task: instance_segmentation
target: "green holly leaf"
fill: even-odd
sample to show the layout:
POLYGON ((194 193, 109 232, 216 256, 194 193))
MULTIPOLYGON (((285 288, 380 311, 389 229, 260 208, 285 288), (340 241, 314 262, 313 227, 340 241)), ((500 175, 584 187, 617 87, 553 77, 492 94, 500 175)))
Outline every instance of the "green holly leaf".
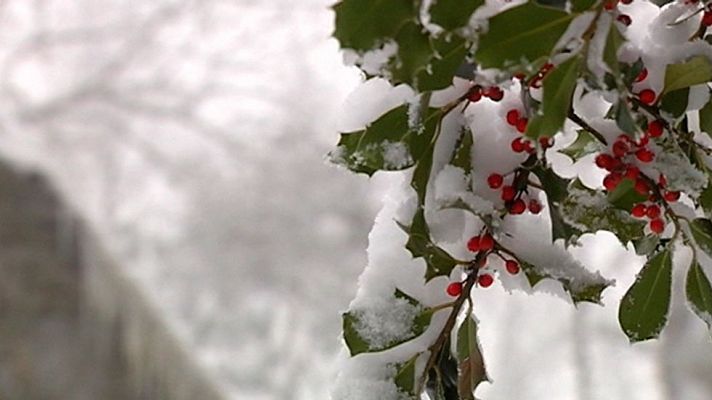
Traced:
POLYGON ((687 110, 689 94, 689 88, 685 88, 677 90, 668 92, 661 97, 660 104, 660 108, 665 111, 669 113, 675 117, 680 117, 687 110))
POLYGON ((618 58, 618 52, 625 41, 625 39, 618 29, 618 28, 616 23, 612 23, 607 36, 606 43, 603 54, 603 60, 612 74, 615 78, 617 82, 621 80, 621 73, 620 64, 618 58))
POLYGON ((565 62, 559 65, 543 79, 543 98, 541 110, 533 116, 527 127, 526 135, 533 138, 541 136, 551 137, 561 130, 567 118, 571 105, 572 99, 583 58, 579 56, 574 56, 565 62))
POLYGON ((686 293, 688 304, 694 313, 708 325, 708 328, 712 330, 712 287, 702 268, 696 260, 694 260, 688 272, 686 283, 686 293))
POLYGON ((418 13, 414 2, 410 0, 343 0, 333 6, 336 16, 334 37, 339 41, 342 48, 347 48, 359 51, 368 51, 395 37, 406 22, 417 20, 418 13))
POLYGON ((472 171, 472 153, 473 137, 472 133, 467 125, 462 127, 460 138, 455 148, 454 154, 451 158, 450 164, 460 168, 464 170, 467 175, 472 171))
POLYGON ((611 109, 612 116, 616 123, 619 129, 626 133, 632 134, 636 132, 637 128, 635 120, 627 102, 623 99, 619 99, 618 102, 613 105, 611 109))
POLYGON ((665 78, 665 82, 663 94, 669 93, 681 89, 688 88, 695 85, 703 84, 712 80, 712 64, 706 56, 696 56, 684 62, 677 64, 671 64, 666 67, 665 78))
POLYGON ((548 201, 551 203, 559 202, 563 200, 567 197, 568 187, 571 181, 572 180, 563 178, 558 175, 549 167, 545 167, 538 165, 531 170, 538 178, 547 196, 548 201))
POLYGON ((698 246, 703 251, 708 255, 712 257, 712 223, 709 219, 703 218, 695 218, 690 224, 690 230, 698 246))
POLYGON ((618 186, 612 191, 608 193, 607 197, 610 204, 621 210, 630 211, 634 205, 647 200, 647 196, 641 194, 634 190, 635 182, 628 178, 624 178, 618 186))
POLYGON ((600 152, 606 148, 591 134, 587 131, 582 129, 577 131, 578 135, 576 140, 574 142, 564 149, 559 150, 559 152, 568 156, 575 162, 587 155, 600 152))
POLYGON ((480 36, 477 50, 475 54, 476 61, 484 68, 494 68, 503 69, 532 63, 543 58, 548 58, 552 50, 573 19, 579 14, 570 13, 557 9, 538 5, 532 1, 522 5, 511 8, 490 18, 488 31, 480 36))
POLYGON ((708 185, 701 193, 698 199, 699 204, 703 209, 706 215, 712 215, 712 183, 708 183, 708 185))
POLYGON ((647 256, 653 253, 661 242, 660 235, 650 234, 637 239, 633 241, 634 247, 637 255, 645 255, 647 256))
POLYGON ((433 50, 431 46, 429 35, 425 33, 420 25, 414 22, 407 22, 401 28, 395 38, 395 40, 398 45, 398 50, 395 58, 391 59, 389 67, 391 74, 393 84, 404 83, 413 84, 413 79, 419 71, 424 70, 428 65, 433 55, 433 50))
POLYGON ((670 302, 672 278, 672 268, 671 253, 670 249, 665 249, 650 259, 638 275, 635 281, 621 300, 619 311, 619 323, 631 342, 635 342, 657 338, 666 323, 670 302))
POLYGON ((588 302, 600 305, 602 293, 606 288, 610 286, 610 282, 604 281, 585 285, 581 285, 570 278, 562 276, 555 276, 548 272, 547 269, 527 262, 519 259, 520 268, 524 273, 529 283, 533 287, 539 282, 544 279, 552 279, 560 282, 563 288, 571 297, 572 301, 576 304, 582 302, 588 302))
POLYGON ((443 249, 432 242, 422 207, 416 211, 410 226, 406 226, 398 222, 396 222, 400 228, 408 234, 409 238, 406 247, 411 253, 414 258, 423 258, 427 265, 425 278, 426 282, 438 276, 448 276, 458 262, 443 249))
POLYGON ((474 400, 474 391, 481 382, 488 380, 486 370, 477 335, 477 324, 472 315, 468 315, 458 330, 457 337, 457 358, 459 370, 458 377, 458 391, 461 400, 474 400))
POLYGON ((699 122, 701 131, 705 132, 709 135, 712 135, 712 101, 709 101, 699 112, 699 122))
POLYGON ((451 31, 468 25, 470 18, 476 9, 484 4, 484 0, 436 0, 430 7, 429 11, 432 23, 435 23, 447 31, 451 31))
POLYGON ((428 64, 418 70, 414 78, 407 83, 421 91, 433 91, 445 88, 452 85, 452 81, 458 70, 465 60, 468 50, 469 44, 463 39, 444 35, 436 39, 431 38, 431 44, 432 50, 428 64))
POLYGON ((404 363, 396 366, 396 374, 394 378, 395 383, 402 393, 410 395, 409 400, 415 400, 419 399, 416 389, 417 378, 416 377, 416 361, 420 353, 418 353, 404 363))
POLYGON ((557 205, 549 206, 550 217, 552 225, 552 240, 563 239, 567 245, 573 242, 584 233, 584 232, 567 222, 563 216, 557 205))
POLYGON ((374 309, 352 310, 342 314, 343 330, 343 336, 351 355, 354 356, 361 353, 378 352, 394 347, 422 334, 429 326, 432 315, 432 310, 425 307, 415 299, 396 289, 394 296, 396 300, 388 309, 374 309), (413 318, 409 320, 405 319, 398 322, 412 325, 406 334, 395 334, 387 330, 379 331, 379 326, 372 323, 376 320, 381 320, 393 314, 393 307, 397 308, 400 312, 413 318))
POLYGON ((342 165, 355 172, 365 173, 371 175, 379 170, 393 171, 406 169, 414 165, 430 148, 437 121, 433 116, 440 111, 436 109, 430 109, 420 125, 422 129, 409 125, 409 111, 407 105, 402 105, 387 112, 363 130, 349 133, 342 133, 336 149, 329 154, 332 162, 342 165))
POLYGON ((577 180, 568 187, 568 197, 562 202, 560 207, 562 214, 567 221, 587 232, 595 232, 602 230, 612 232, 619 240, 623 246, 643 236, 644 221, 633 218, 628 212, 612 207, 606 196, 603 192, 590 189, 577 180))

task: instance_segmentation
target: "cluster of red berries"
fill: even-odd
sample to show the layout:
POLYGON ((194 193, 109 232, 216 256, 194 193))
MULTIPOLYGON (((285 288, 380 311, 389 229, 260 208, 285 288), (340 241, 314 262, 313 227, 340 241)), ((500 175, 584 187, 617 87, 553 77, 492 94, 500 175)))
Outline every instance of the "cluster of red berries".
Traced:
POLYGON ((493 101, 497 102, 501 100, 504 96, 504 91, 497 86, 492 86, 484 88, 480 85, 475 85, 471 87, 466 96, 470 102, 476 102, 481 101, 482 97, 486 97, 493 101))
MULTIPOLYGON (((653 90, 649 89, 642 89, 637 95, 640 102, 647 105, 654 105, 657 99, 657 94, 653 90)), ((648 76, 648 70, 644 67, 638 74, 634 80, 635 84, 644 81, 648 76)))
POLYGON ((680 192, 667 190, 665 189, 667 182, 665 176, 660 174, 657 184, 657 193, 661 193, 662 199, 654 195, 649 195, 648 202, 635 204, 631 210, 631 215, 637 218, 646 218, 650 220, 649 225, 650 230, 654 233, 659 234, 663 232, 665 227, 665 223, 662 210, 664 206, 663 201, 669 203, 678 201, 680 197, 680 192))
POLYGON ((656 138, 662 136, 665 127, 661 121, 653 121, 648 124, 647 132, 636 142, 630 136, 623 134, 619 136, 612 146, 612 154, 604 153, 598 155, 595 160, 596 166, 610 172, 603 180, 603 184, 607 191, 613 191, 621 182, 625 177, 635 182, 635 190, 641 194, 649 196, 650 188, 646 179, 641 176, 639 167, 625 160, 634 158, 643 163, 649 163, 653 161, 656 154, 646 147, 651 137, 656 138))
MULTIPOLYGON (((477 284, 481 287, 486 288, 492 285, 494 281, 494 277, 491 273, 481 272, 486 266, 487 256, 494 253, 505 261, 505 268, 508 273, 515 275, 519 273, 520 269, 520 265, 516 260, 506 259, 497 251, 495 251, 495 240, 488 232, 477 236, 473 236, 467 243, 467 247, 470 252, 479 253, 480 259, 477 269, 472 273, 477 273, 477 284)), ((447 286, 446 291, 448 295, 455 297, 460 295, 462 291, 463 282, 452 282, 447 286)))
MULTIPOLYGON (((515 109, 512 109, 507 112, 505 119, 508 124, 516 129, 519 133, 524 134, 526 131, 528 122, 528 118, 522 116, 519 110, 515 109)), ((523 137, 516 137, 511 143, 511 149, 516 153, 521 153, 525 152, 530 154, 534 152, 535 150, 530 140, 523 137)), ((539 143, 543 150, 553 146, 553 140, 547 136, 541 136, 539 139, 539 143)))
POLYGON ((501 189, 501 199, 505 201, 505 204, 509 213, 515 215, 522 214, 528 209, 533 214, 539 214, 544 206, 536 199, 529 199, 528 203, 521 198, 523 192, 517 190, 513 185, 504 185, 504 176, 497 173, 493 173, 488 176, 487 180, 488 186, 492 189, 501 189))

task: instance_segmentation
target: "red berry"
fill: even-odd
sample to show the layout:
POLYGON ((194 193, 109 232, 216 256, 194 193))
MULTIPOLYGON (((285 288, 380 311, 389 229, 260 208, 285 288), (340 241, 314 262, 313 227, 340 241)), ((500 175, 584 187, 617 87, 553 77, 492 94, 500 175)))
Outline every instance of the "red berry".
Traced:
POLYGON ((637 144, 638 147, 642 147, 646 146, 649 142, 649 140, 650 136, 646 133, 644 133, 640 138, 637 144))
POLYGON ((664 125, 662 121, 658 120, 654 120, 649 123, 647 129, 647 134, 651 137, 655 138, 660 137, 663 133, 664 125))
POLYGON ((705 11, 707 12, 704 12, 701 22, 702 25, 706 27, 712 26, 712 12, 709 11, 705 11))
POLYGON ((478 236, 474 236, 468 241, 467 246, 468 250, 472 252, 477 252, 481 249, 480 242, 480 237, 478 236))
POLYGON ((531 199, 528 206, 529 210, 532 214, 538 214, 542 211, 542 207, 541 203, 537 200, 535 199, 531 199))
POLYGON ((460 282, 453 282, 448 285, 446 290, 447 294, 453 297, 456 297, 460 295, 462 291, 462 283, 460 282))
POLYGON ((540 136, 538 140, 541 147, 541 148, 545 150, 545 149, 550 148, 553 144, 553 139, 547 136, 540 136))
POLYGON ((636 77, 635 80, 636 84, 637 82, 641 82, 647 78, 648 74, 648 70, 645 68, 643 68, 636 77))
POLYGON ((632 165, 628 165, 630 166, 627 166, 626 171, 624 176, 634 181, 639 177, 640 173, 640 171, 638 167, 632 165))
POLYGON ((520 153, 525 151, 526 150, 526 146, 524 140, 520 137, 516 137, 511 143, 511 149, 516 153, 520 153))
POLYGON ((480 287, 486 288, 492 285, 492 284, 494 280, 491 274, 483 274, 478 277, 478 283, 480 287))
POLYGON ((504 92, 500 88, 496 86, 493 86, 488 88, 483 92, 484 96, 489 97, 491 100, 496 102, 501 100, 504 96, 504 92))
POLYGON ((482 97, 482 87, 479 85, 474 85, 470 90, 467 95, 467 99, 472 102, 478 102, 482 97))
POLYGON ((513 75, 514 78, 520 80, 520 81, 525 79, 526 78, 526 74, 523 72, 518 72, 513 75))
POLYGON ((635 181, 634 190, 638 193, 642 195, 648 195, 650 188, 647 182, 643 179, 639 179, 635 181))
POLYGON ((599 154, 595 159, 595 164, 600 168, 610 171, 613 169, 614 161, 613 157, 607 154, 599 154))
POLYGON ((647 209, 647 207, 643 204, 641 203, 634 205, 631 211, 631 215, 637 218, 642 218, 646 215, 647 209))
POLYGON ((659 206, 655 204, 653 204, 648 207, 646 212, 646 216, 651 219, 655 219, 659 217, 661 213, 661 210, 659 206))
POLYGON ((660 174, 658 178, 658 185, 662 187, 664 187, 667 185, 667 181, 665 176, 662 174, 660 174))
POLYGON ((512 126, 516 126, 520 118, 520 114, 518 110, 514 109, 511 110, 506 113, 506 120, 508 124, 512 126))
POLYGON ((534 146, 533 148, 532 142, 527 140, 528 141, 524 141, 524 143, 525 151, 528 153, 533 153, 535 150, 534 146))
POLYGON ((627 5, 632 3, 633 0, 620 0, 620 2, 627 5))
POLYGON ((650 89, 645 89, 638 93, 638 96, 641 102, 647 105, 651 105, 655 103, 656 97, 656 95, 654 91, 650 89))
POLYGON ((650 229, 653 233, 658 234, 662 233, 664 230, 665 226, 664 222, 660 219, 655 219, 651 221, 650 221, 649 225, 650 229))
POLYGON ((616 7, 617 3, 617 1, 615 0, 607 0, 604 5, 604 8, 609 11, 616 7))
POLYGON ((501 187, 503 183, 503 177, 501 174, 493 173, 492 174, 491 173, 487 179, 487 180, 489 187, 493 189, 497 189, 501 187))
POLYGON ((507 260, 505 263, 505 267, 508 273, 515 275, 520 271, 520 267, 518 263, 514 260, 507 260))
POLYGON ((617 173, 610 173, 604 178, 603 183, 604 187, 609 191, 613 191, 620 183, 622 179, 621 175, 617 173))
POLYGON ((619 140, 613 144, 612 149, 613 155, 619 158, 620 158, 624 157, 627 153, 629 149, 628 145, 623 141, 619 140))
POLYGON ((480 240, 479 245, 481 251, 488 251, 493 249, 495 244, 494 240, 490 234, 485 234, 480 237, 480 240))
POLYGON ((509 208, 509 212, 514 215, 522 214, 526 209, 527 208, 525 202, 521 199, 517 199, 517 200, 513 202, 509 208))
POLYGON ((678 191, 668 191, 664 193, 663 198, 668 202, 674 202, 680 199, 680 192, 678 191))
POLYGON ((647 163, 653 161, 654 157, 654 153, 646 148, 642 148, 638 150, 637 150, 635 154, 637 159, 641 161, 642 162, 647 163))
POLYGON ((505 201, 509 201, 513 200, 516 195, 516 190, 511 186, 505 186, 502 188, 501 199, 505 201))
POLYGON ((631 17, 625 14, 620 14, 616 19, 623 24, 627 26, 631 25, 632 21, 631 17))
POLYGON ((526 118, 520 118, 517 122, 516 126, 516 130, 521 133, 524 133, 526 130, 528 122, 528 119, 526 118))

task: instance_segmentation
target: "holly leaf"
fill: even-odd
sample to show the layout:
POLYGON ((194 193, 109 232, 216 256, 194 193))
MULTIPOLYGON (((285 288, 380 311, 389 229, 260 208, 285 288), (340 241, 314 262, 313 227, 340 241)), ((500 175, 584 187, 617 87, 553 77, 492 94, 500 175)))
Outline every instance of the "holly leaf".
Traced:
POLYGON ((634 190, 635 182, 628 178, 624 178, 616 188, 607 195, 608 202, 620 210, 630 211, 634 205, 647 200, 647 196, 641 194, 634 190))
POLYGON ((429 230, 425 220, 423 208, 419 207, 414 216, 410 227, 397 222, 398 226, 410 236, 405 246, 411 253, 414 258, 423 258, 427 265, 425 278, 427 282, 438 276, 448 276, 458 262, 443 249, 433 243, 430 237, 429 230))
POLYGON ((466 174, 470 174, 472 169, 472 154, 473 136, 469 128, 466 124, 462 129, 461 135, 454 152, 450 162, 451 165, 458 167, 465 171, 466 174))
POLYGON ((661 242, 659 235, 652 234, 633 240, 634 247, 637 255, 649 255, 653 253, 661 242))
POLYGON ((688 88, 692 86, 709 82, 712 78, 712 64, 708 58, 700 55, 692 58, 682 63, 676 64, 670 64, 666 67, 664 88, 662 93, 665 94, 681 89, 688 88))
POLYGON ((603 54, 603 60, 611 73, 615 78, 616 82, 620 83, 621 75, 621 71, 618 56, 618 52, 625 41, 625 39, 618 29, 616 23, 611 23, 603 54))
POLYGON ((530 64, 542 58, 547 58, 556 44, 571 22, 579 14, 570 13, 557 9, 538 5, 534 2, 528 2, 522 5, 514 7, 500 13, 489 19, 489 30, 480 36, 477 50, 475 54, 476 61, 484 68, 494 68, 503 69, 524 64, 530 64))
POLYGON ((587 155, 600 152, 604 149, 604 146, 591 134, 587 131, 582 129, 577 131, 578 135, 574 142, 564 149, 558 150, 559 152, 568 156, 575 162, 587 155))
POLYGON ((370 50, 395 37, 403 25, 410 21, 416 21, 418 14, 414 3, 410 0, 343 0, 333 6, 336 16, 334 37, 339 41, 342 48, 348 48, 360 51, 370 50))
POLYGON ((582 230, 588 232, 595 232, 602 230, 612 232, 625 247, 628 242, 641 238, 645 222, 631 217, 628 212, 612 207, 604 193, 585 187, 580 181, 576 180, 568 187, 568 196, 561 204, 560 209, 565 219, 575 226, 584 228, 582 230))
POLYGON ((518 259, 520 266, 526 277, 530 285, 533 287, 539 282, 544 279, 552 279, 558 281, 566 292, 571 296, 572 301, 576 304, 580 302, 587 302, 600 304, 603 290, 610 286, 610 282, 604 281, 582 285, 568 277, 552 275, 546 268, 518 259))
POLYGON ((412 84, 414 78, 418 72, 425 69, 428 65, 433 55, 433 50, 431 46, 429 35, 423 32, 422 27, 418 24, 414 22, 408 22, 404 24, 395 37, 395 40, 398 45, 398 50, 395 58, 391 59, 389 66, 393 84, 403 83, 412 84))
POLYGON ((408 105, 402 105, 389 111, 381 116, 364 130, 342 134, 336 149, 329 154, 332 162, 346 167, 352 171, 366 174, 370 176, 378 170, 392 171, 405 169, 414 165, 429 149, 435 130, 437 119, 432 116, 440 110, 430 108, 420 124, 420 129, 409 124, 409 114, 408 105))
POLYGON ((401 392, 410 395, 410 399, 417 400, 419 397, 416 392, 416 384, 417 380, 416 375, 416 361, 420 353, 418 353, 404 363, 396 367, 396 374, 394 378, 394 382, 401 392))
POLYGON ((699 204, 703 209, 706 215, 712 214, 712 183, 708 183, 707 187, 702 191, 698 199, 699 204))
POLYGON ((432 51, 427 65, 417 71, 415 78, 411 80, 411 85, 421 91, 433 91, 445 88, 452 85, 452 81, 458 70, 465 60, 468 50, 468 43, 463 39, 444 35, 436 39, 431 38, 431 43, 432 51))
POLYGON ((481 382, 488 380, 483 357, 477 336, 477 325, 472 315, 468 315, 460 327, 457 334, 457 357, 459 369, 458 380, 458 391, 461 400, 474 400, 474 391, 481 382))
POLYGON ((694 313, 707 324, 708 328, 712 330, 712 287, 700 264, 694 259, 693 263, 688 271, 686 283, 686 293, 688 304, 694 313))
POLYGON ((712 101, 709 101, 699 112, 699 122, 701 131, 705 132, 709 135, 712 135, 712 101))
POLYGON ((468 25, 470 18, 476 9, 484 4, 484 0, 436 0, 430 7, 429 11, 432 23, 435 23, 447 31, 451 31, 468 25))
POLYGON ((649 260, 638 275, 635 281, 621 300, 619 311, 619 323, 631 342, 637 342, 657 338, 666 324, 670 301, 672 278, 672 268, 671 253, 670 249, 665 249, 649 260))
POLYGON ((626 100, 620 99, 612 106, 611 110, 612 116, 616 123, 619 129, 626 133, 632 134, 637 131, 637 126, 634 119, 631 111, 626 100))
POLYGON ((432 310, 425 307, 415 299, 396 288, 394 298, 407 302, 393 303, 398 307, 403 308, 403 311, 409 313, 416 311, 411 321, 398 321, 402 323, 411 323, 411 329, 407 335, 394 335, 387 330, 379 331, 380 326, 374 325, 373 321, 389 316, 392 310, 352 310, 342 314, 342 322, 343 336, 352 357, 361 353, 379 352, 394 347, 422 334, 429 326, 432 315, 432 310))
POLYGON ((708 255, 712 257, 712 223, 709 219, 703 218, 695 218, 690 224, 690 230, 699 248, 703 251, 708 255))
POLYGON ((687 110, 689 94, 689 88, 685 88, 677 90, 668 92, 663 95, 660 101, 660 108, 665 111, 669 113, 675 117, 679 117, 687 110))
POLYGON ((551 203, 559 202, 566 198, 569 184, 571 180, 563 178, 556 174, 551 168, 538 165, 531 170, 538 178, 547 196, 548 201, 551 203))
POLYGON ((574 56, 565 62, 559 65, 543 79, 543 96, 542 107, 539 113, 535 114, 527 126, 526 135, 533 138, 541 136, 552 137, 562 128, 567 118, 571 105, 572 99, 583 58, 579 56, 574 56))

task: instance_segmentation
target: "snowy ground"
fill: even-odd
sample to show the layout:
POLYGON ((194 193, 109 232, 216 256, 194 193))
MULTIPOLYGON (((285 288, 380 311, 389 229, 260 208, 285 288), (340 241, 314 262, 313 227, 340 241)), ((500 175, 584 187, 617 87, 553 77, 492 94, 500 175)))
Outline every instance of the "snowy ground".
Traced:
MULTIPOLYGON (((0 4, 0 67, 0 154, 20 165, 36 167, 46 172, 78 210, 90 221, 139 287, 145 290, 198 360, 235 400, 326 399, 338 360, 340 315, 356 291, 356 279, 365 262, 366 237, 383 187, 389 186, 388 178, 380 177, 370 192, 366 180, 326 166, 322 157, 336 141, 338 106, 359 80, 355 72, 341 66, 336 42, 328 38, 333 20, 325 0, 277 1, 139 1, 96 0, 32 2, 9 0, 0 4)), ((590 254, 592 267, 620 281, 606 296, 607 308, 582 305, 579 310, 549 295, 507 295, 498 287, 477 294, 485 355, 495 384, 481 391, 486 399, 672 399, 707 400, 711 395, 712 348, 701 324, 678 313, 672 317, 680 322, 661 343, 629 346, 616 325, 616 303, 640 266, 635 258, 612 245, 611 238, 600 234, 590 254)))

